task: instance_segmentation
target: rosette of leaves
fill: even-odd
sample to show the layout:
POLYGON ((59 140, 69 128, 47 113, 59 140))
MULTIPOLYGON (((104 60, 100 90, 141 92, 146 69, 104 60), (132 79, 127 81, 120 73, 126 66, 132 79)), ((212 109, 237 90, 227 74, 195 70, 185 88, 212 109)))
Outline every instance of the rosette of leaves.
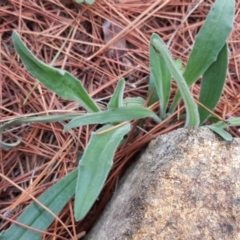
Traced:
MULTIPOLYGON (((125 83, 123 79, 119 81, 114 93, 108 105, 106 110, 102 111, 92 98, 88 94, 80 82, 68 72, 51 67, 37 59, 24 44, 16 32, 13 33, 13 41, 15 48, 28 71, 49 89, 63 98, 77 101, 89 112, 81 115, 58 115, 17 119, 3 124, 0 128, 1 135, 8 127, 26 122, 47 122, 71 120, 64 128, 64 131, 87 124, 103 124, 105 125, 93 133, 83 155, 80 158, 78 168, 67 175, 41 195, 37 200, 49 210, 48 212, 36 202, 29 205, 17 220, 20 224, 43 231, 47 229, 69 200, 75 195, 74 210, 75 220, 81 220, 85 216, 98 196, 102 188, 113 163, 114 154, 117 148, 131 128, 131 120, 150 117, 159 122, 174 112, 180 99, 182 98, 186 109, 186 117, 185 126, 198 126, 202 124, 208 119, 213 119, 210 112, 215 108, 221 96, 226 77, 228 62, 228 50, 226 42, 233 26, 234 10, 234 0, 217 0, 211 9, 203 26, 198 34, 187 64, 186 69, 182 69, 181 63, 174 61, 164 42, 157 34, 153 34, 150 41, 150 75, 149 94, 154 87, 157 91, 149 102, 160 101, 160 117, 143 106, 144 99, 123 99, 124 87, 125 83), (201 89, 199 99, 202 104, 198 106, 195 102, 188 88, 202 75, 201 89), (179 90, 170 106, 169 101, 172 78, 176 81, 179 90)), ((15 239, 41 239, 41 234, 14 223, 9 229, 1 233, 0 237, 4 240, 15 239)), ((231 140, 231 135, 223 129, 240 124, 240 118, 231 118, 226 121, 219 121, 215 119, 208 127, 227 140, 231 140)), ((20 143, 21 139, 16 143, 11 144, 0 142, 1 146, 7 150, 20 143)), ((84 1, 90 5, 95 1, 84 1)))

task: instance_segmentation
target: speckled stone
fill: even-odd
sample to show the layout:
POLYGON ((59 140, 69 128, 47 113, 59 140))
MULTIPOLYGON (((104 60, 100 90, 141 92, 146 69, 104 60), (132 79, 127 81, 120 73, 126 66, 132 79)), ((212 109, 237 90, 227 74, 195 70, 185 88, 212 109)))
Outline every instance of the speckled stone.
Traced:
POLYGON ((90 240, 161 240, 208 240, 212 239, 223 240, 240 239, 240 139, 235 139, 231 142, 226 142, 222 140, 205 127, 200 128, 189 128, 179 129, 152 141, 136 163, 131 166, 124 176, 116 193, 98 221, 85 239, 90 240))

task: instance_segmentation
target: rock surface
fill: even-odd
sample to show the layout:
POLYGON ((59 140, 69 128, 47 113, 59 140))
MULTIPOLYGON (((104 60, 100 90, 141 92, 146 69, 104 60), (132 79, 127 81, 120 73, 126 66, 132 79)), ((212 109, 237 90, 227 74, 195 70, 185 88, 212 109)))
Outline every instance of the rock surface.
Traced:
POLYGON ((138 161, 132 165, 125 175, 115 195, 96 224, 85 239, 90 240, 117 240, 121 239, 142 240, 185 240, 212 239, 223 240, 240 239, 240 139, 234 139, 233 143, 223 141, 206 128, 183 128, 162 136, 151 142, 138 161))

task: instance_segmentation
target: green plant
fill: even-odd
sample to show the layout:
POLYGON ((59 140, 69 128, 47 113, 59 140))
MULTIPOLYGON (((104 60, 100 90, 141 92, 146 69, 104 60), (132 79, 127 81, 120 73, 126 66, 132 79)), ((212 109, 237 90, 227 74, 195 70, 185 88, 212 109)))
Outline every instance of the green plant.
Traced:
MULTIPOLYGON (((206 121, 210 116, 212 111, 216 106, 221 96, 225 82, 228 63, 228 50, 226 42, 227 38, 232 30, 234 14, 234 0, 229 1, 217 0, 211 10, 203 26, 198 34, 187 64, 186 69, 182 72, 181 67, 177 65, 172 58, 170 53, 162 40, 157 34, 153 34, 150 41, 150 54, 151 82, 149 92, 155 87, 160 103, 160 116, 162 120, 174 112, 179 101, 182 97, 186 110, 186 119, 185 126, 198 126, 206 121), (199 99, 201 105, 197 106, 188 88, 197 80, 202 75, 201 87, 199 99), (176 94, 172 104, 169 108, 169 113, 167 110, 171 87, 171 81, 172 77, 176 82, 179 90, 176 94)), ((231 135, 223 129, 240 123, 237 118, 225 120, 225 124, 217 123, 206 126, 227 140, 232 140, 231 135)))
POLYGON ((86 2, 88 4, 92 4, 96 1, 94 0, 76 0, 77 3, 81 3, 86 2))
MULTIPOLYGON (((89 142, 79 162, 78 169, 74 171, 65 177, 39 197, 39 201, 45 206, 50 209, 50 213, 41 208, 36 202, 30 205, 21 215, 18 219, 20 223, 30 226, 39 230, 45 230, 51 223, 54 219, 54 215, 59 213, 72 196, 75 195, 74 214, 77 221, 81 220, 87 213, 98 196, 105 182, 113 162, 114 153, 125 135, 131 130, 131 125, 130 121, 141 118, 151 117, 157 122, 161 121, 159 117, 153 112, 147 108, 143 107, 144 99, 138 98, 133 98, 123 99, 125 83, 124 79, 120 79, 113 95, 108 103, 107 110, 102 111, 94 101, 88 94, 80 82, 68 72, 51 67, 37 59, 24 44, 16 32, 13 32, 13 41, 15 48, 29 72, 48 88, 63 98, 78 101, 89 113, 78 115, 74 114, 68 115, 61 115, 41 116, 22 118, 7 122, 0 127, 0 135, 8 127, 23 123, 40 122, 53 122, 65 120, 72 120, 65 126, 64 131, 84 125, 95 124, 106 124, 92 134, 89 142)), ((41 235, 31 231, 17 225, 13 225, 10 229, 2 234, 3 239, 9 238, 9 233, 12 238, 23 239, 40 239, 41 235)), ((15 143, 11 144, 0 142, 1 146, 7 151, 21 142, 21 138, 15 143)))
MULTIPOLYGON (((88 94, 79 81, 69 73, 49 66, 38 60, 27 48, 23 43, 16 32, 13 33, 13 43, 19 55, 29 72, 48 88, 63 98, 78 101, 89 113, 78 115, 60 115, 17 119, 6 123, 0 127, 0 135, 8 127, 26 122, 50 122, 64 120, 72 120, 64 127, 64 131, 87 124, 106 124, 93 133, 83 155, 79 161, 78 168, 70 173, 50 188, 37 199, 51 211, 46 211, 36 202, 32 203, 19 217, 17 221, 23 224, 39 230, 46 230, 54 219, 54 215, 57 215, 75 193, 74 214, 77 221, 85 216, 100 193, 112 165, 114 154, 124 136, 129 133, 131 126, 130 121, 136 119, 150 117, 159 122, 174 112, 179 101, 182 97, 186 108, 186 121, 185 126, 197 126, 204 123, 210 116, 210 111, 214 109, 220 98, 225 82, 228 58, 226 41, 232 29, 234 13, 234 0, 217 0, 210 12, 201 30, 198 35, 185 70, 182 67, 181 62, 173 60, 170 53, 159 35, 153 34, 150 41, 150 64, 151 72, 150 76, 149 93, 155 88, 156 92, 149 102, 160 101, 160 118, 147 108, 143 107, 144 99, 138 98, 123 99, 125 82, 121 78, 108 105, 108 109, 103 112, 88 94), (197 106, 188 88, 202 75, 202 82, 199 100, 205 107, 197 106), (172 77, 176 82, 179 89, 172 104, 168 111, 172 77)), ((1 239, 41 239, 41 234, 29 230, 14 223, 9 229, 1 234, 1 239)), ((208 127, 226 139, 231 141, 231 135, 223 129, 240 124, 240 118, 231 118, 226 121, 218 121, 208 127)), ((8 149, 19 144, 20 140, 13 144, 0 143, 3 148, 8 149)))

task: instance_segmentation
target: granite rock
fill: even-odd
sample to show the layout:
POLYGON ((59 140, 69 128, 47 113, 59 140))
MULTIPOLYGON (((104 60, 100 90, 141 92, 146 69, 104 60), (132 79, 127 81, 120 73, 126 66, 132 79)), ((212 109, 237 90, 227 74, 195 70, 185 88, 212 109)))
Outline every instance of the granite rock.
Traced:
POLYGON ((156 240, 160 239, 173 240, 203 240, 214 239, 223 240, 240 239, 240 139, 235 139, 231 142, 224 141, 214 134, 207 128, 183 128, 161 136, 152 141, 136 162, 130 167, 123 177, 114 196, 95 225, 84 239, 91 240, 131 240, 156 240))

